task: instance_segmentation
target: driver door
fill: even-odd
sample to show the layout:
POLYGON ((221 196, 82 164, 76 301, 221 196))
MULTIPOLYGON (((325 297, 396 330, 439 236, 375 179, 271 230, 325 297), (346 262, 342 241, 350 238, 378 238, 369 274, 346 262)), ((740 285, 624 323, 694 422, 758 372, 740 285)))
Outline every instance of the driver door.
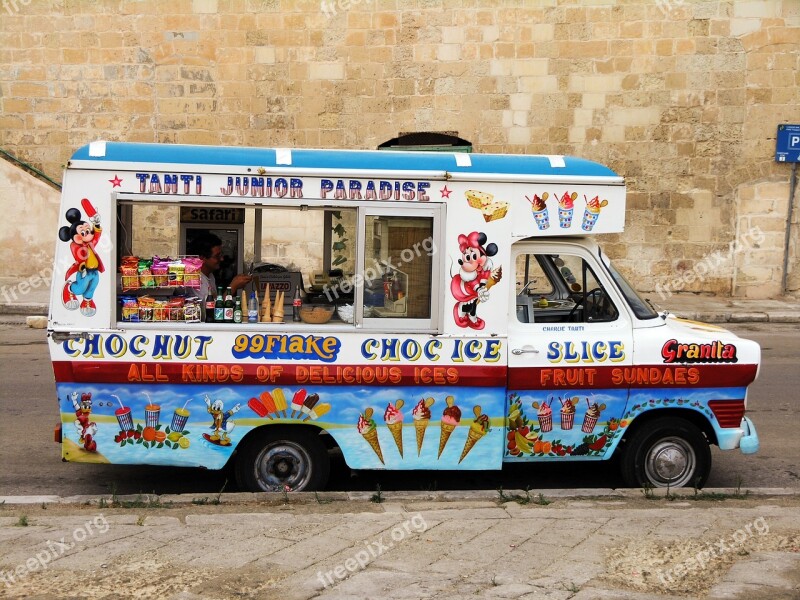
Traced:
POLYGON ((594 256, 582 245, 530 242, 519 242, 511 249, 516 287, 509 325, 509 412, 507 422, 508 447, 505 460, 606 456, 620 430, 618 424, 626 405, 629 390, 614 383, 619 380, 621 366, 633 363, 632 322, 623 300, 594 256))

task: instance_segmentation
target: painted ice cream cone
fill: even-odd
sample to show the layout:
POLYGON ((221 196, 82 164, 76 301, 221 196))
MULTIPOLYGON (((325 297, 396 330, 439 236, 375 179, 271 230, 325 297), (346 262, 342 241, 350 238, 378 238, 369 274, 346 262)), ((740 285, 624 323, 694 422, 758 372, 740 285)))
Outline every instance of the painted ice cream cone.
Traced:
POLYGON ((360 414, 357 426, 357 430, 370 445, 380 460, 381 464, 385 464, 380 444, 377 433, 377 427, 375 421, 372 417, 374 413, 373 408, 367 408, 362 416, 360 414))
POLYGON ((574 210, 574 202, 577 197, 577 192, 573 192, 571 195, 566 191, 558 202, 559 208, 559 227, 567 229, 571 227, 574 210))
POLYGON ((579 401, 578 397, 571 399, 569 398, 565 401, 561 399, 562 407, 560 412, 561 422, 561 430, 570 430, 573 428, 575 412, 575 406, 579 401))
POLYGON ((475 414, 475 418, 468 432, 468 436, 460 457, 458 462, 461 463, 474 446, 490 429, 488 416, 481 413, 481 407, 477 404, 473 409, 473 413, 475 414))
POLYGON ((608 200, 599 201, 599 196, 597 196, 591 200, 587 200, 585 195, 586 204, 582 224, 582 229, 585 231, 591 231, 595 225, 599 217, 600 212, 603 207, 607 206, 608 200))
POLYGON ((550 195, 545 191, 541 197, 534 193, 533 199, 526 197, 531 204, 531 208, 533 216, 539 230, 545 230, 549 228, 549 217, 547 209, 546 201, 550 195))
POLYGON ((431 414, 430 407, 434 404, 435 400, 431 397, 420 400, 412 411, 412 416, 415 428, 418 456, 420 456, 422 444, 424 440, 425 432, 431 420, 431 414))
POLYGON ((550 405, 552 402, 552 397, 549 402, 543 402, 540 406, 537 401, 533 403, 533 407, 537 409, 537 415, 540 431, 542 433, 546 433, 552 431, 552 410, 550 405))
POLYGON ((394 406, 390 403, 388 404, 384 415, 384 419, 388 428, 391 432, 401 457, 403 457, 403 448, 402 431, 404 415, 399 410, 404 404, 404 400, 400 399, 396 401, 394 406))
POLYGON ((601 411, 606 408, 606 404, 599 404, 596 402, 590 404, 587 397, 587 403, 589 407, 584 417, 581 431, 588 434, 592 432, 599 418, 601 411))
POLYGON ((444 410, 441 422, 441 429, 439 447, 437 459, 440 458, 443 451, 452 433, 461 420, 461 412, 460 408, 454 405, 454 400, 453 396, 447 396, 446 401, 447 406, 444 410))

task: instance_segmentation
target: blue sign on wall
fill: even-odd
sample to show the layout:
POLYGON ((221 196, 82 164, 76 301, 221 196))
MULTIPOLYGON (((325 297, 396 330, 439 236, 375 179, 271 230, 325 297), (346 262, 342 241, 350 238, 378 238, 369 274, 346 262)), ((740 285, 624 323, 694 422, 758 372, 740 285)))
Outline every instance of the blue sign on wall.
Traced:
POLYGON ((796 124, 780 124, 777 129, 776 144, 776 151, 775 160, 778 162, 800 162, 800 125, 796 124))

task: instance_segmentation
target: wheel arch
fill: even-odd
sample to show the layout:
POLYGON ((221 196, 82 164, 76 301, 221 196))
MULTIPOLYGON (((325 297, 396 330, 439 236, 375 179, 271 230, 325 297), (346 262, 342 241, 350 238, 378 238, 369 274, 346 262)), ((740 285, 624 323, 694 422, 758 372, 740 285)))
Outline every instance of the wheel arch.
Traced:
POLYGON ((230 468, 235 463, 237 456, 241 451, 260 437, 266 430, 273 434, 278 434, 282 431, 287 430, 294 432, 304 431, 310 434, 319 434, 328 450, 340 447, 333 436, 329 434, 325 428, 310 424, 300 423, 272 423, 268 422, 255 427, 247 432, 243 438, 239 441, 234 450, 228 459, 225 468, 230 468))
POLYGON ((718 445, 716 433, 710 421, 700 412, 687 408, 655 408, 647 411, 633 418, 627 427, 615 450, 615 454, 622 451, 628 441, 641 429, 656 420, 669 417, 682 419, 694 425, 702 432, 709 444, 718 445))

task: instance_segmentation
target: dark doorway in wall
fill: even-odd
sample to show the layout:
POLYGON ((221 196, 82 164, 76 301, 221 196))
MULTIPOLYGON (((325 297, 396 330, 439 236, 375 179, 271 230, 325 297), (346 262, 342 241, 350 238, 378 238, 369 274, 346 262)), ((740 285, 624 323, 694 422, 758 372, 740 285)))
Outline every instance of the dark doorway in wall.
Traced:
POLYGON ((378 145, 378 150, 427 151, 458 152, 472 152, 472 143, 457 136, 457 132, 401 132, 398 136, 378 145))

